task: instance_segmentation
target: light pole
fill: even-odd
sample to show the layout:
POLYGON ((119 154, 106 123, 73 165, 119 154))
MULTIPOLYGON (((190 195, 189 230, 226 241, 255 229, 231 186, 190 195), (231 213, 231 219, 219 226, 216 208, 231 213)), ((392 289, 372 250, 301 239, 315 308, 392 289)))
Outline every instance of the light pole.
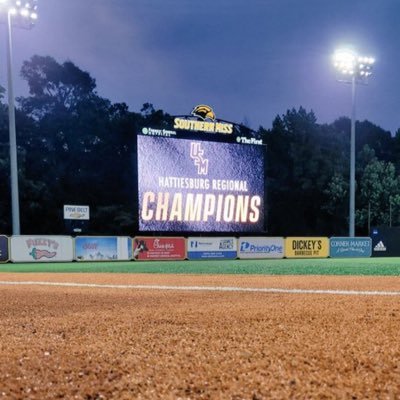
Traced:
POLYGON ((7 68, 8 90, 8 103, 9 125, 10 157, 11 200, 12 224, 12 231, 13 235, 20 235, 20 220, 18 178, 17 148, 16 135, 15 112, 13 86, 13 76, 12 72, 13 68, 12 41, 12 26, 16 26, 29 29, 33 26, 37 18, 37 4, 36 0, 25 1, 15 0, 0 0, 0 9, 3 15, 7 14, 7 68))
POLYGON ((352 102, 351 119, 350 157, 350 184, 349 217, 349 237, 355 237, 355 152, 355 133, 356 111, 356 85, 360 83, 366 84, 369 76, 372 74, 372 66, 375 61, 373 57, 362 57, 350 50, 343 49, 335 51, 333 58, 335 68, 337 69, 341 76, 340 82, 351 83, 352 102))

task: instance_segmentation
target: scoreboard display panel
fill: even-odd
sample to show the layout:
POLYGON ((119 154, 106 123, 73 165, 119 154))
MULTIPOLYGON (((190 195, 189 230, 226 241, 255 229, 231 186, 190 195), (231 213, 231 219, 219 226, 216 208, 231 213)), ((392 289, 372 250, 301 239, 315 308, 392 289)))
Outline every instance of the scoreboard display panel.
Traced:
POLYGON ((171 135, 150 135, 151 129, 144 128, 137 138, 138 195, 139 231, 176 232, 263 232, 265 224, 264 187, 264 166, 266 149, 264 145, 252 144, 247 141, 239 143, 243 138, 233 139, 229 141, 206 141, 194 136, 188 138, 171 135))

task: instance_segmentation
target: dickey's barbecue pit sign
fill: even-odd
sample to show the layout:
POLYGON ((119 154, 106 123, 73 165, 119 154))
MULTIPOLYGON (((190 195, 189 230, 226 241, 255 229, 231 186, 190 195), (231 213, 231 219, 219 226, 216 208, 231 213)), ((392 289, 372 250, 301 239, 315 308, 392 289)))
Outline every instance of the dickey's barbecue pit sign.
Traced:
POLYGON ((285 240, 285 256, 288 258, 325 258, 329 256, 329 239, 326 237, 287 237, 285 240))

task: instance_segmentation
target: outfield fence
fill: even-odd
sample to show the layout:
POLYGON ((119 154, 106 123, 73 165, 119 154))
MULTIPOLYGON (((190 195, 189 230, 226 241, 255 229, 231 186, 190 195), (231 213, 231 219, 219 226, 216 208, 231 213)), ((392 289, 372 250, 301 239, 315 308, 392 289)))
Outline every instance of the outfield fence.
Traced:
POLYGON ((374 256, 373 252, 378 252, 380 256, 383 251, 382 240, 374 246, 373 241, 370 237, 270 237, 243 237, 223 236, 219 237, 175 236, 138 236, 134 237, 122 236, 92 236, 22 235, 12 236, 0 235, 0 262, 24 263, 28 262, 113 261, 127 261, 131 260, 152 261, 172 260, 179 261, 188 260, 245 259, 320 258, 357 258, 374 256))

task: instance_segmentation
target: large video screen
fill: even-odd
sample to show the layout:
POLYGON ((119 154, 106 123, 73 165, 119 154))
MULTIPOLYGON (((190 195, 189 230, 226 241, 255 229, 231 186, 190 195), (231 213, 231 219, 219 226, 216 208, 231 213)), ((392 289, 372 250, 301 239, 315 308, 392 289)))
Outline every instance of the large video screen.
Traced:
POLYGON ((138 152, 138 179, 139 231, 195 232, 260 232, 264 230, 264 168, 265 146, 161 137, 139 135, 137 144, 138 152))

